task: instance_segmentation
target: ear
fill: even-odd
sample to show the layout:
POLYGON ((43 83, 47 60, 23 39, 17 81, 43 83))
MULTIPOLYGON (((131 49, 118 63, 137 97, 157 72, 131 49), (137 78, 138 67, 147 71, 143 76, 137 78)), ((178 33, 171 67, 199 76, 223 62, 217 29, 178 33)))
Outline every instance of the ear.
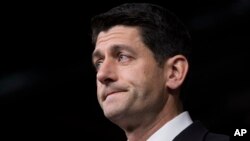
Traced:
POLYGON ((188 71, 189 65, 187 60, 185 56, 181 55, 177 55, 170 58, 165 62, 164 67, 165 74, 166 80, 166 86, 171 89, 176 89, 180 87, 185 79, 188 71))

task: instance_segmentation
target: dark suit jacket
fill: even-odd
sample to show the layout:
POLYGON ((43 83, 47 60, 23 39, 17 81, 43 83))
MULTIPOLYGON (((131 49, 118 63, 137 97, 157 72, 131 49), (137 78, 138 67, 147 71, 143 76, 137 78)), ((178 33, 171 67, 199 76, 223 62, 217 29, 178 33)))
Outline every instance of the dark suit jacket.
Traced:
POLYGON ((218 134, 212 133, 207 130, 201 123, 201 122, 198 121, 193 123, 185 129, 178 135, 177 135, 173 141, 230 141, 229 136, 218 134))

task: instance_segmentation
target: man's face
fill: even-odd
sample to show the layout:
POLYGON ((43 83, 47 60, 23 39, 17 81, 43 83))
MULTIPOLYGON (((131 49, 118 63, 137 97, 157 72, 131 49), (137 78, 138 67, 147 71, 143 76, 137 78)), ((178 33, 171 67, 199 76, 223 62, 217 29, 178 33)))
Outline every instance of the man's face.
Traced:
POLYGON ((155 113, 161 109, 168 97, 166 93, 165 84, 164 69, 160 67, 154 58, 153 54, 142 41, 138 28, 125 26, 115 26, 105 32, 101 32, 98 36, 95 49, 93 53, 93 62, 97 70, 96 80, 97 82, 97 93, 98 101, 106 117, 112 120, 118 120, 122 118, 127 118, 135 116, 139 119, 147 113, 155 113))

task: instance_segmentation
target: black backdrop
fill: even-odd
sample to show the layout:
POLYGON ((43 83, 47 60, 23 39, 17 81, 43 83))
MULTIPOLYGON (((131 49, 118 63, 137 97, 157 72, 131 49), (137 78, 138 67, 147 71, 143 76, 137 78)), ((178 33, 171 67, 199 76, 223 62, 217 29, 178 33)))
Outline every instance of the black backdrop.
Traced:
MULTIPOLYGON (((94 140, 101 138, 105 140, 126 140, 124 132, 105 118, 96 100, 95 87, 95 72, 91 64, 91 53, 93 48, 90 43, 90 18, 94 15, 105 11, 118 4, 132 1, 107 1, 103 2, 93 1, 93 4, 85 3, 62 2, 58 3, 2 3, 3 10, 1 20, 2 43, 0 49, 0 89, 1 119, 0 126, 5 132, 0 133, 10 138, 29 139, 51 138, 56 139, 72 139, 85 140, 88 136, 94 140)), ((193 0, 186 1, 176 0, 177 1, 153 2, 164 6, 177 14, 187 26, 191 33, 193 40, 193 50, 191 74, 191 84, 187 89, 185 105, 194 120, 199 119, 214 132, 228 134, 236 140, 246 139, 249 133, 242 137, 233 137, 235 129, 247 129, 250 133, 250 111, 249 66, 248 49, 250 45, 249 27, 250 23, 250 2, 242 0, 227 0, 215 1, 205 0, 201 1, 193 0)))

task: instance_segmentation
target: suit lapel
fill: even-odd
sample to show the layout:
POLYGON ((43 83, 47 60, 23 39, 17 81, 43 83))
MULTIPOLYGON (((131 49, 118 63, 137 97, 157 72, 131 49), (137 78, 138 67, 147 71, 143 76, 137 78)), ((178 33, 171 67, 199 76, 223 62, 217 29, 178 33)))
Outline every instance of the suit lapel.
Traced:
POLYGON ((179 135, 177 135, 173 141, 203 141, 205 136, 207 135, 208 131, 201 123, 202 122, 197 121, 195 122, 182 131, 179 135))

